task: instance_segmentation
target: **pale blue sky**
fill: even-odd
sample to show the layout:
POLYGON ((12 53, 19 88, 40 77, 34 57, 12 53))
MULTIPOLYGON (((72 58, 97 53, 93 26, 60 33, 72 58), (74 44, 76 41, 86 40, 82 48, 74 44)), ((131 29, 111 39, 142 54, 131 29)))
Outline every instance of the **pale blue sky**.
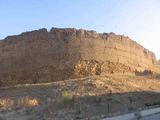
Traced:
POLYGON ((33 30, 45 27, 49 29, 52 27, 71 27, 88 29, 92 29, 98 32, 114 32, 118 34, 123 34, 128 36, 150 50, 154 52, 159 60, 160 58, 160 0, 0 0, 0 39, 2 39, 9 35, 19 34, 21 32, 33 30))

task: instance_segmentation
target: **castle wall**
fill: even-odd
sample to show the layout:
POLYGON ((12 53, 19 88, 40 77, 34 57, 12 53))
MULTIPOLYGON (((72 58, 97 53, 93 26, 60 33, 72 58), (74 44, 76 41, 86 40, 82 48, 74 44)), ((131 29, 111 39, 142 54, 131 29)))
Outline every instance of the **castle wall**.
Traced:
POLYGON ((53 28, 49 33, 46 29, 42 29, 30 32, 26 32, 16 36, 10 36, 1 41, 0 42, 0 83, 3 85, 10 85, 28 83, 46 82, 66 79, 97 74, 98 75, 102 73, 125 72, 132 72, 136 70, 140 70, 149 69, 156 61, 155 55, 151 52, 141 46, 137 43, 124 36, 113 34, 115 33, 105 33, 101 34, 94 31, 80 30, 70 28, 64 29, 53 28))

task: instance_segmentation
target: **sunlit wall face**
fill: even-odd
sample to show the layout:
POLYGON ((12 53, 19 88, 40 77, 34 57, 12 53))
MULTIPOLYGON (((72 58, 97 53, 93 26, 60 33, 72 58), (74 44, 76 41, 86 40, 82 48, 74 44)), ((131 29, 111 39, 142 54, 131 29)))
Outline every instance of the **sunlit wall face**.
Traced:
POLYGON ((160 59, 160 54, 158 54, 160 50, 159 44, 160 38, 160 13, 159 15, 160 7, 160 0, 66 0, 68 1, 62 0, 40 0, 42 1, 36 0, 0 0, 0 39, 2 39, 9 35, 19 34, 24 31, 28 31, 45 27, 49 29, 52 27, 71 27, 89 29, 93 29, 99 32, 114 32, 118 34, 124 34, 141 44, 145 47, 152 51, 156 54, 158 59, 160 59))

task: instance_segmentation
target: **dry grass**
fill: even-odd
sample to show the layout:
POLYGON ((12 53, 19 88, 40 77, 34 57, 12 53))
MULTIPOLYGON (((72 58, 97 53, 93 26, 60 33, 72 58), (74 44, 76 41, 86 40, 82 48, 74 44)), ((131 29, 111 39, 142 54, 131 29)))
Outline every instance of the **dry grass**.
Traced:
POLYGON ((12 107, 14 103, 14 101, 10 99, 6 98, 8 99, 4 98, 6 99, 0 99, 0 109, 2 109, 6 110, 12 108, 12 107))
POLYGON ((0 99, 0 109, 7 110, 17 106, 22 107, 32 107, 40 105, 39 104, 39 100, 35 98, 26 97, 22 97, 17 100, 17 101, 9 99, 9 98, 0 99))
POLYGON ((30 98, 27 96, 28 97, 23 97, 19 99, 18 100, 18 106, 27 107, 32 107, 40 105, 39 104, 39 103, 38 99, 34 98, 30 98))

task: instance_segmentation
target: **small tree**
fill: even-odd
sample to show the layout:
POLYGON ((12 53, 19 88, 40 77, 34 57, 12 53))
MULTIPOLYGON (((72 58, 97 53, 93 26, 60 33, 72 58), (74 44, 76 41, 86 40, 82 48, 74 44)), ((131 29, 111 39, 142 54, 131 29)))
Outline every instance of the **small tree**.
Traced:
POLYGON ((0 86, 1 88, 3 83, 1 77, 0 79, 0 86))
POLYGON ((37 71, 34 76, 33 83, 36 84, 38 83, 39 73, 37 71))
POLYGON ((112 95, 111 97, 112 93, 112 90, 110 90, 109 93, 108 104, 108 108, 107 106, 108 110, 108 113, 110 113, 110 106, 112 99, 112 95))

